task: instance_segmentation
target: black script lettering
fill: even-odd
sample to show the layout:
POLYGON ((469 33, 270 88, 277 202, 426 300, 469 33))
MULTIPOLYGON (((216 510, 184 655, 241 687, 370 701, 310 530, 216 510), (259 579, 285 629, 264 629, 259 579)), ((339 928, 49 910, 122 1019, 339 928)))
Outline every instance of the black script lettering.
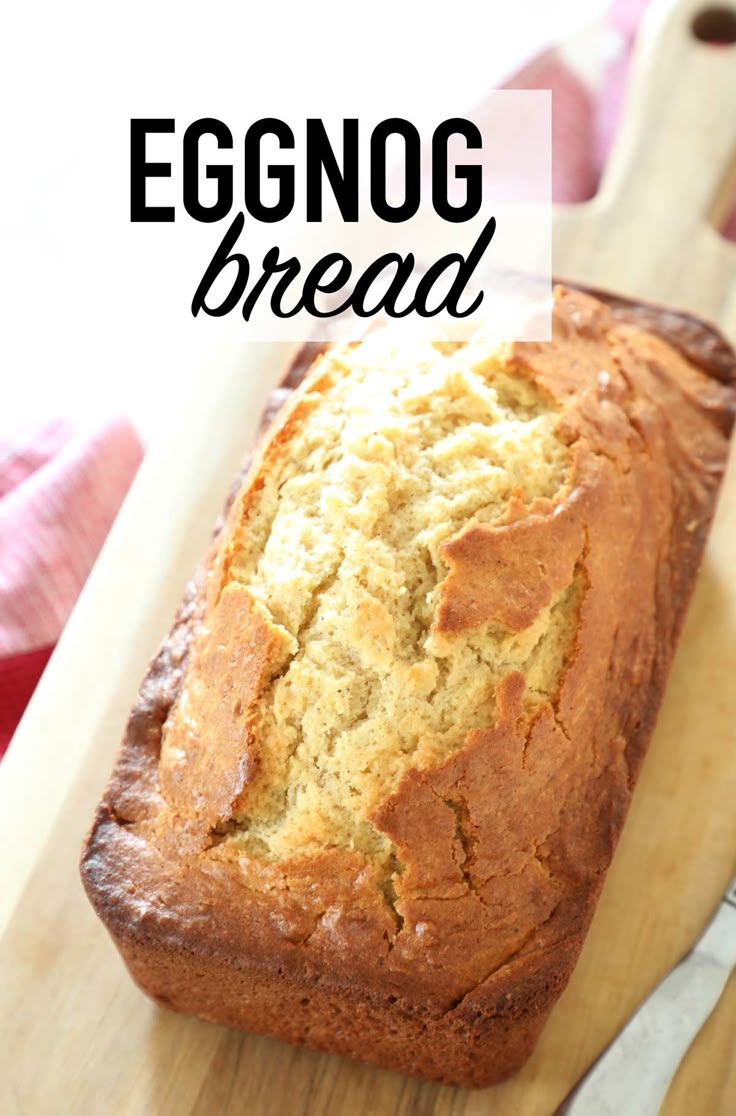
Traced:
POLYGON ((267 251, 263 259, 263 274, 254 286, 253 290, 244 303, 242 313, 245 320, 249 320, 250 316, 258 298, 272 276, 283 271, 284 275, 276 285, 271 297, 271 310, 277 317, 284 318, 294 316, 303 308, 299 300, 291 311, 284 311, 281 307, 281 300, 287 288, 300 272, 301 268, 299 261, 294 257, 279 263, 279 250, 276 246, 267 251))
POLYGON ((303 290, 303 307, 313 316, 319 318, 331 317, 343 310, 349 303, 335 309, 324 311, 316 306, 315 299, 316 293, 334 293, 341 289, 349 280, 352 272, 352 264, 342 253, 333 252, 326 255, 313 266, 305 278, 303 290), (337 274, 331 279, 324 278, 328 271, 337 264, 337 274))
POLYGON ((368 265, 356 282, 350 302, 346 305, 351 305, 355 314, 360 317, 369 317, 380 312, 383 308, 392 317, 404 317, 413 310, 413 302, 400 312, 396 308, 396 301, 412 275, 415 261, 414 255, 409 252, 405 258, 397 253, 386 253, 368 265), (392 264, 396 264, 396 272, 386 291, 373 308, 367 308, 365 304, 370 288, 381 273, 392 264))
POLYGON ((245 291, 249 275, 249 262, 244 254, 232 251, 244 226, 244 214, 238 213, 225 234, 196 290, 191 307, 192 314, 196 317, 200 309, 210 316, 223 316, 230 312, 238 303, 245 291), (217 307, 207 306, 206 298, 217 278, 229 263, 236 263, 237 273, 229 293, 217 307))
MULTIPOLYGON (((352 274, 352 263, 343 254, 332 251, 316 262, 303 280, 301 297, 289 309, 283 306, 284 295, 301 273, 301 263, 296 257, 281 261, 278 247, 274 246, 263 256, 263 270, 242 304, 243 319, 249 320, 258 300, 272 278, 280 275, 271 294, 270 304, 273 314, 280 318, 293 317, 305 308, 314 317, 330 318, 352 308, 357 317, 368 318, 384 310, 390 318, 404 317, 414 311, 422 317, 433 317, 445 310, 454 318, 466 317, 478 309, 485 295, 481 289, 468 308, 460 310, 459 302, 495 233, 496 220, 490 217, 466 258, 458 253, 447 254, 431 265, 419 279, 413 299, 400 309, 396 303, 413 275, 415 259, 413 254, 386 253, 370 263, 358 278, 351 293, 342 304, 328 309, 318 309, 315 300, 317 293, 334 293, 344 287, 352 274), (433 308, 429 306, 430 297, 441 276, 453 265, 458 270, 446 293, 433 308), (374 295, 375 305, 368 305, 369 294, 381 276, 391 266, 396 270, 383 295, 374 295), (334 267, 335 273, 328 279, 328 274, 334 267)), ((248 257, 234 249, 245 223, 244 214, 239 212, 226 232, 195 293, 192 303, 192 314, 196 317, 200 310, 211 316, 222 316, 231 311, 245 294, 250 274, 248 257), (229 291, 218 305, 209 305, 207 299, 213 286, 228 264, 236 264, 237 271, 229 291)))
POLYGON ((495 218, 491 217, 484 227, 466 259, 458 253, 451 253, 439 259, 428 268, 418 283, 416 288, 414 308, 421 317, 433 317, 446 309, 451 316, 457 318, 466 317, 475 312, 483 301, 483 292, 480 291, 469 307, 462 311, 458 308, 458 303, 495 232, 496 224, 495 218), (429 309, 427 304, 433 286, 443 272, 454 263, 458 266, 457 273, 447 294, 434 309, 429 309))

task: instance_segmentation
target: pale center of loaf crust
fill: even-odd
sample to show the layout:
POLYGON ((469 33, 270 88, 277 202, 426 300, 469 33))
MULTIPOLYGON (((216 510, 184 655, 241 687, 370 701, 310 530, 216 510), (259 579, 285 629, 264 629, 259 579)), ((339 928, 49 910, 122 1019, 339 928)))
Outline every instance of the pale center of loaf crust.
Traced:
POLYGON ((389 346, 379 333, 355 348, 329 352, 318 369, 334 381, 277 456, 239 529, 227 577, 242 584, 291 638, 292 657, 257 701, 252 729, 261 764, 240 798, 225 838, 253 857, 279 859, 325 846, 352 849, 380 862, 391 856, 392 842, 369 821, 373 809, 395 790, 407 769, 432 767, 463 744, 470 730, 494 725, 498 682, 512 669, 525 672, 528 702, 556 690, 577 619, 581 587, 579 575, 519 634, 489 624, 449 635, 433 629, 438 586, 449 572, 440 545, 472 521, 496 521, 514 494, 528 505, 537 497, 555 498, 569 482, 573 453, 557 433, 558 410, 551 399, 489 344, 389 346))

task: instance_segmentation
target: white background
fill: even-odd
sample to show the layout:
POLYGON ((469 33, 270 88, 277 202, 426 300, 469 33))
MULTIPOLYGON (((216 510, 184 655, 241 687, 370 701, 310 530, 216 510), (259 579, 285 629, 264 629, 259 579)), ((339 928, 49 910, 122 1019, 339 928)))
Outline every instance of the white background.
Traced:
POLYGON ((190 318, 192 275, 203 270, 213 251, 213 229, 185 219, 164 227, 129 223, 129 119, 134 116, 172 116, 184 124, 205 114, 218 117, 278 115, 285 108, 298 113, 306 99, 331 99, 339 111, 391 116, 399 102, 419 126, 451 102, 470 106, 539 49, 578 30, 605 11, 606 0, 532 0, 406 4, 391 0, 209 4, 71 3, 17 4, 4 16, 0 58, 3 149, 0 206, 2 328, 0 332, 0 438, 12 425, 53 414, 122 410, 130 414, 146 439, 172 422, 193 375, 204 375, 224 332, 237 328, 236 314, 224 320, 190 318))

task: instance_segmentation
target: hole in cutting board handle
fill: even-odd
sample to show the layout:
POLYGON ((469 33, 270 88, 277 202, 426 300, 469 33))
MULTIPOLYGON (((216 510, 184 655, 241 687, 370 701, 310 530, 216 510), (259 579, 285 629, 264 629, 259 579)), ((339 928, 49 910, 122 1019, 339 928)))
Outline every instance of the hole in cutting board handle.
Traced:
POLYGON ((700 41, 712 45, 732 45, 736 43, 736 8, 722 6, 709 6, 702 9, 694 16, 691 27, 694 37, 700 41))

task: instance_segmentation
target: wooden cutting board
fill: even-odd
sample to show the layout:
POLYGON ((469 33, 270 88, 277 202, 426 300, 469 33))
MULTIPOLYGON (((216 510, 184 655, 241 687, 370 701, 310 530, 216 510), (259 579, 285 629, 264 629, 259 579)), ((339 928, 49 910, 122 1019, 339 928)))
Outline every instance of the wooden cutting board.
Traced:
MULTIPOLYGON (((228 347, 210 367, 168 443, 150 451, 0 772, 0 846, 4 863, 0 891, 0 1111, 27 1116, 106 1114, 377 1116, 388 1114, 547 1116, 645 995, 690 946, 711 913, 736 863, 736 461, 732 465, 662 712, 622 840, 579 965, 526 1069, 509 1083, 480 1093, 440 1087, 177 1016, 155 1007, 137 991, 83 894, 76 870, 80 845, 112 763, 125 719, 148 658, 165 632, 252 432, 261 398, 277 378, 287 353, 279 346, 228 347)), ((655 4, 639 50, 625 124, 603 187, 595 202, 557 215, 555 269, 560 274, 688 308, 716 319, 736 341, 736 246, 723 242, 714 231, 736 145, 736 49, 699 44, 689 30, 699 3, 655 4)), ((662 1110, 669 1116, 736 1112, 736 980, 732 982, 681 1067, 662 1110)))

